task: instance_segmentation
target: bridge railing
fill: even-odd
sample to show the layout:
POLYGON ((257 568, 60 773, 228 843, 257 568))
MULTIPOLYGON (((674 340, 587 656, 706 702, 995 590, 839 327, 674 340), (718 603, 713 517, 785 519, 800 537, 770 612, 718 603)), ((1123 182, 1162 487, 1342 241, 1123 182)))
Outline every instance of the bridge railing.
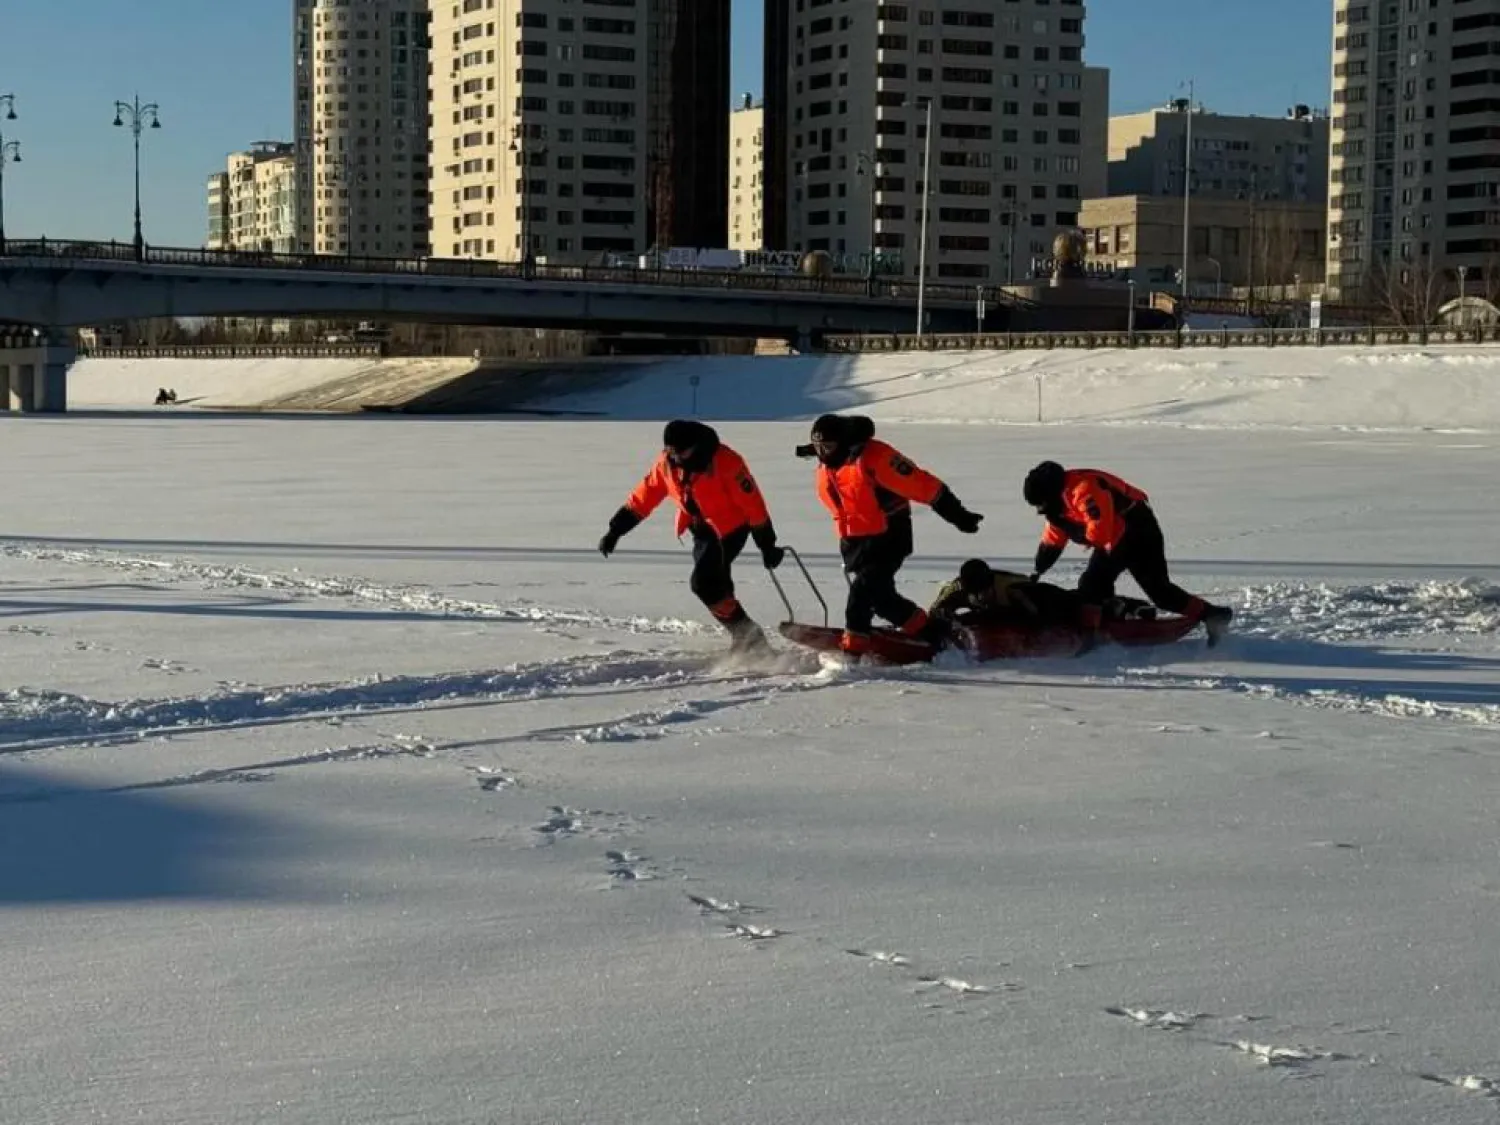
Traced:
POLYGON ((996 333, 929 333, 919 337, 913 334, 828 335, 824 338, 824 351, 845 354, 984 350, 988 351, 1074 349, 1182 349, 1245 347, 1307 347, 1500 344, 1500 326, 1449 327, 1445 326, 1366 326, 1280 329, 1264 328, 1146 331, 1071 331, 996 333))
POLYGON ((385 345, 376 342, 322 343, 174 345, 83 345, 76 350, 79 358, 122 359, 235 359, 258 358, 377 358, 386 354, 385 345))
MULTIPOLYGON (((133 244, 115 242, 7 239, 2 257, 255 270, 290 270, 369 274, 519 280, 547 283, 578 283, 803 294, 914 303, 918 296, 918 283, 907 279, 824 276, 787 273, 532 263, 426 257, 394 258, 191 248, 145 247, 138 256, 133 244)), ((933 304, 972 303, 980 296, 977 287, 928 283, 925 296, 933 304)), ((989 306, 1027 307, 1033 303, 997 287, 984 289, 984 299, 989 306)))

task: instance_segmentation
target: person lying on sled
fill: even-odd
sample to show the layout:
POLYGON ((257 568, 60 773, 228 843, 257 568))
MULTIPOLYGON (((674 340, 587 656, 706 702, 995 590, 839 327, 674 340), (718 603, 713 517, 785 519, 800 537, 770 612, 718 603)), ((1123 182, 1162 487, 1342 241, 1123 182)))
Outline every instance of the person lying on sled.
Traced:
MULTIPOLYGON (((963 563, 957 578, 945 584, 928 610, 930 616, 968 625, 997 624, 1038 627, 1069 626, 1087 627, 1090 617, 1087 604, 1078 593, 1022 574, 993 568, 984 560, 976 558, 963 563)), ((1154 619, 1156 610, 1150 604, 1138 599, 1116 596, 1103 603, 1103 620, 1154 619)))

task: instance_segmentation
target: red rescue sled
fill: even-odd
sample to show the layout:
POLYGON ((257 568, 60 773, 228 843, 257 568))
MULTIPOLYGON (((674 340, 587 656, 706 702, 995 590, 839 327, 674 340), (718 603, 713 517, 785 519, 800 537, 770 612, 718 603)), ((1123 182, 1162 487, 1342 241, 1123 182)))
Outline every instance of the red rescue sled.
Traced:
MULTIPOLYGON (((1080 654, 1086 648, 1083 631, 1067 626, 1036 627, 997 623, 956 626, 955 643, 975 661, 1069 657, 1080 654)), ((798 554, 788 547, 787 554, 796 562, 821 608, 824 623, 816 625, 796 621, 794 609, 774 571, 767 571, 787 610, 788 619, 779 625, 779 633, 789 641, 818 651, 839 652, 843 630, 829 624, 828 605, 798 554)), ((1192 619, 1175 616, 1152 619, 1128 619, 1104 622, 1100 632, 1112 643, 1126 647, 1147 647, 1172 643, 1188 635, 1199 623, 1192 619)), ((892 629, 878 628, 871 632, 869 655, 880 662, 901 665, 932 661, 940 649, 892 629)))

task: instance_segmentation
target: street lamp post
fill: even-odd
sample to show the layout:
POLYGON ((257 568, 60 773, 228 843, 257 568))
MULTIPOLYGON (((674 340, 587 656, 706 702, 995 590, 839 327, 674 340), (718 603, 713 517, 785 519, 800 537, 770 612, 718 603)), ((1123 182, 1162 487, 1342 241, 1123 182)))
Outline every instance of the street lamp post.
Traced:
MULTIPOLYGON (((522 175, 521 198, 522 213, 521 228, 521 239, 523 244, 522 265, 523 277, 532 278, 535 267, 531 233, 532 209, 531 205, 530 172, 532 153, 523 124, 516 124, 510 149, 517 154, 520 162, 522 175)), ((548 150, 544 144, 535 149, 535 154, 545 158, 548 150)))
POLYGON ((1195 79, 1189 79, 1186 113, 1184 159, 1183 206, 1183 235, 1181 277, 1181 288, 1183 307, 1185 311, 1188 301, 1191 226, 1192 141, 1192 131, 1195 90, 1195 79))
POLYGON ((115 127, 129 127, 133 135, 134 163, 134 236, 133 241, 136 261, 144 259, 144 243, 142 231, 140 192, 140 138, 144 128, 160 129, 159 106, 155 103, 142 104, 137 93, 131 102, 115 101, 116 116, 113 123, 115 127))
POLYGON ((926 100, 926 124, 922 200, 922 215, 920 228, 917 327, 919 341, 925 333, 925 303, 926 261, 931 198, 931 165, 933 110, 933 99, 929 96, 926 100))
POLYGON ((856 155, 857 167, 857 174, 869 178, 869 208, 870 212, 868 241, 867 288, 870 295, 874 295, 876 273, 877 247, 877 196, 879 173, 879 163, 877 157, 872 153, 861 151, 856 155))
POLYGON ((1211 255, 1204 259, 1216 268, 1216 281, 1214 295, 1218 297, 1222 296, 1222 263, 1211 255))
POLYGON ((1127 322, 1127 337, 1132 348, 1134 344, 1135 315, 1136 311, 1136 283, 1134 277, 1130 277, 1127 281, 1128 299, 1127 322))
MULTIPOLYGON (((1461 264, 1457 269, 1460 290, 1459 297, 1459 309, 1460 327, 1467 327, 1466 286, 1467 266, 1461 264)), ((0 153, 0 161, 3 161, 3 153, 0 153)))
MULTIPOLYGON (((4 167, 7 159, 16 162, 22 161, 19 141, 6 141, 0 133, 0 255, 4 255, 6 247, 4 221, 4 167)), ((15 94, 0 95, 0 108, 5 109, 5 120, 15 120, 17 116, 15 109, 15 94)))
POLYGON ((1015 285, 1016 277, 1014 266, 1017 229, 1019 218, 1027 214, 1027 209, 1018 198, 1012 196, 1008 211, 1007 280, 1008 285, 1015 285))

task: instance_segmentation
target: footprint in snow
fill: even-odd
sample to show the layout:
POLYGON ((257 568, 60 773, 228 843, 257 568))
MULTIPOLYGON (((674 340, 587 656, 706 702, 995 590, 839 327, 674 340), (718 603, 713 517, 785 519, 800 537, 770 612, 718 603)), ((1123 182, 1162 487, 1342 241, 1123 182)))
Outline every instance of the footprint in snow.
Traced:
POLYGON ((845 950, 846 953, 869 960, 873 963, 895 966, 911 966, 913 961, 905 955, 894 952, 879 950, 864 950, 851 948, 845 950))
POLYGON ((1422 1073, 1418 1076, 1425 1080, 1444 1085, 1467 1092, 1477 1093, 1488 1098, 1500 1098, 1500 1081, 1480 1075, 1475 1074, 1448 1076, 1431 1073, 1422 1073))
POLYGON ((774 939, 786 935, 788 931, 780 930, 770 926, 761 926, 749 923, 735 923, 724 926, 728 936, 742 939, 752 942, 757 942, 774 939))
POLYGON ((1308 1063, 1321 1060, 1342 1061, 1352 1057, 1330 1052, 1326 1052, 1303 1046, 1283 1046, 1246 1040, 1233 1040, 1220 1045, 1248 1055, 1257 1063, 1269 1067, 1296 1068, 1308 1063))
POLYGON ((688 894, 687 899, 699 908, 701 914, 708 915, 728 915, 765 913, 764 908, 741 903, 733 900, 722 900, 707 896, 688 894))
POLYGON ((1106 1013, 1128 1019, 1141 1026, 1154 1029, 1176 1031, 1192 1029, 1200 1019, 1207 1018, 1206 1013, 1179 1013, 1174 1011, 1120 1006, 1105 1008, 1106 1013))
POLYGON ((479 767, 470 767, 471 771, 477 775, 477 783, 484 792, 500 792, 516 787, 518 783, 515 777, 509 775, 498 769, 481 766, 479 767))
POLYGON ((648 857, 626 850, 610 850, 605 853, 608 865, 607 870, 614 885, 632 884, 637 882, 655 880, 658 876, 648 857))

